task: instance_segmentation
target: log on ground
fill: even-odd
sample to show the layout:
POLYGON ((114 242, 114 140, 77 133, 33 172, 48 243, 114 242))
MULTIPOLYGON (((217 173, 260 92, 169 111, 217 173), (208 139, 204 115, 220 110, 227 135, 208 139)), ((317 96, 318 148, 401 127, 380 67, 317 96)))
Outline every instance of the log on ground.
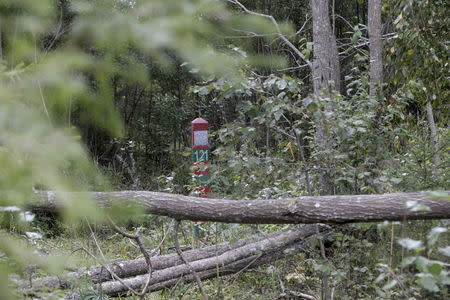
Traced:
MULTIPOLYGON (((307 226, 298 230, 287 232, 236 248, 225 252, 220 255, 195 261, 190 261, 190 265, 201 279, 206 279, 220 275, 224 275, 238 272, 246 268, 254 267, 279 259, 285 255, 285 250, 292 246, 302 242, 306 238, 316 233, 315 226, 307 226)), ((188 266, 184 264, 179 265, 154 272, 150 279, 149 292, 172 286, 179 282, 190 282, 195 281, 194 277, 191 273, 188 266)), ((148 280, 148 273, 123 280, 126 285, 118 281, 109 281, 101 284, 101 288, 106 294, 115 296, 128 291, 128 287, 135 289, 141 288, 148 280)))
MULTIPOLYGON (((286 253, 290 253, 302 251, 305 247, 304 242, 300 242, 294 245, 288 245, 277 248, 272 251, 247 257, 224 266, 214 267, 197 272, 197 274, 202 281, 205 280, 232 274, 238 274, 244 271, 252 269, 265 264, 271 263, 286 256, 286 253)), ((156 283, 149 285, 148 292, 154 292, 165 288, 169 288, 181 283, 185 284, 195 282, 195 278, 191 273, 183 276, 162 281, 156 281, 156 283)), ((111 296, 116 296, 124 294, 129 290, 117 281, 108 281, 101 285, 102 290, 107 294, 111 296)), ((129 279, 128 282, 137 283, 137 286, 142 286, 148 278, 145 276, 136 276, 138 277, 129 279)))
MULTIPOLYGON (((431 197, 428 192, 377 194, 368 195, 310 196, 278 199, 236 200, 199 198, 174 194, 144 191, 118 191, 116 192, 98 192, 80 193, 80 196, 88 196, 95 200, 101 207, 107 207, 115 203, 140 205, 149 213, 171 217, 179 220, 210 221, 232 223, 274 224, 323 223, 337 224, 357 222, 392 221, 422 219, 450 219, 450 210, 449 191, 444 192, 446 196, 431 197), (412 202, 428 209, 410 209, 412 202)), ((64 206, 64 193, 58 193, 50 191, 36 191, 41 200, 30 205, 33 209, 56 210, 64 206)))
MULTIPOLYGON (((285 256, 285 250, 294 246, 298 247, 304 239, 316 233, 314 225, 308 225, 293 231, 257 236, 240 240, 234 243, 224 243, 219 245, 190 250, 183 253, 201 279, 207 279, 219 275, 224 275, 238 272, 244 269, 258 266, 265 263, 274 261, 285 256)), ((110 264, 107 267, 120 277, 122 277, 127 286, 118 281, 114 281, 104 266, 99 266, 78 272, 74 272, 59 276, 51 276, 33 280, 31 289, 28 283, 23 283, 20 288, 23 294, 31 295, 43 290, 51 290, 59 288, 70 289, 74 281, 84 278, 90 280, 94 283, 101 283, 102 290, 109 295, 116 295, 128 292, 128 287, 138 289, 148 281, 147 269, 144 259, 136 259, 110 264)), ((181 262, 176 253, 152 258, 153 271, 149 291, 154 291, 171 286, 179 282, 188 282, 195 281, 187 266, 181 262)))
MULTIPOLYGON (((26 292, 53 289, 70 289, 77 280, 87 280, 95 284, 101 283, 113 279, 109 270, 119 277, 123 278, 146 274, 148 270, 145 258, 138 258, 136 259, 122 260, 88 268, 56 276, 48 276, 31 280, 31 287, 29 281, 25 281, 20 284, 19 289, 26 292)), ((233 242, 227 242, 219 244, 196 249, 188 250, 183 252, 186 259, 190 261, 194 261, 212 257, 248 244, 260 241, 266 238, 278 236, 281 233, 275 233, 271 234, 263 234, 250 237, 233 242)), ((169 254, 151 257, 151 263, 153 271, 161 270, 167 268, 179 265, 183 263, 177 253, 169 254)))

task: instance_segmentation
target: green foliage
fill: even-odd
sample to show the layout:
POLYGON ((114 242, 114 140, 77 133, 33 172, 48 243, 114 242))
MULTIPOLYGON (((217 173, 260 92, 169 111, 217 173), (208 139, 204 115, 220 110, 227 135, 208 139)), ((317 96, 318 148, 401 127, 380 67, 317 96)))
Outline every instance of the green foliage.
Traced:
MULTIPOLYGON (((299 97, 302 90, 302 83, 298 80, 287 76, 282 78, 272 75, 268 77, 249 77, 237 84, 222 79, 205 83, 205 85, 196 87, 193 92, 203 97, 207 97, 218 106, 222 107, 221 111, 225 114, 230 104, 234 102, 237 113, 234 117, 235 121, 226 125, 215 133, 213 137, 215 144, 220 145, 214 152, 215 174, 212 180, 214 190, 218 193, 231 194, 237 197, 276 197, 301 194, 305 192, 304 174, 299 167, 303 167, 299 152, 296 136, 309 128, 309 121, 307 113, 310 103, 291 100, 299 97), (295 120, 301 116, 307 120, 295 120), (240 99, 239 103, 234 99, 240 99)), ((224 120, 228 117, 223 115, 224 120)))
POLYGON ((393 74, 391 82, 396 91, 392 96, 395 100, 407 99, 413 103, 423 107, 426 101, 431 101, 433 105, 440 108, 436 113, 438 123, 445 125, 448 121, 448 100, 450 92, 446 74, 448 69, 449 53, 447 39, 449 31, 449 22, 447 17, 449 10, 444 1, 400 1, 393 12, 397 16, 393 22, 397 32, 394 39, 387 45, 387 62, 391 66, 393 74))
MULTIPOLYGON (((139 54, 145 55, 161 68, 172 69, 175 61, 186 61, 190 69, 199 68, 202 74, 211 72, 231 76, 242 61, 242 57, 229 55, 228 51, 217 48, 212 38, 228 27, 253 26, 268 24, 263 20, 246 19, 230 14, 219 1, 143 1, 135 2, 109 1, 58 1, 24 1, 2 1, 0 5, 1 50, 0 71, 0 166, 0 206, 12 205, 25 207, 34 197, 34 189, 47 189, 57 191, 57 195, 67 204, 64 214, 66 220, 74 222, 82 218, 97 219, 102 217, 90 199, 61 192, 91 189, 103 190, 111 187, 92 163, 80 141, 80 133, 74 124, 100 127, 107 135, 119 137, 123 134, 123 127, 114 103, 114 89, 112 83, 116 77, 135 84, 148 82, 147 70, 140 66, 139 54)), ((30 252, 6 235, 1 234, 0 252, 6 255, 6 260, 2 261, 1 276, 7 276, 5 272, 15 271, 10 265, 19 262, 20 268, 38 257, 25 258, 30 252), (25 252, 10 251, 16 247, 25 252)))
POLYGON ((377 288, 377 293, 382 297, 400 295, 407 297, 428 297, 433 298, 444 297, 448 297, 448 291, 447 287, 450 281, 447 259, 445 254, 444 247, 440 247, 444 241, 439 241, 443 234, 447 232, 448 228, 438 226, 431 229, 426 236, 425 241, 408 238, 404 238, 398 239, 398 243, 403 248, 407 250, 409 255, 404 257, 398 267, 392 268, 385 264, 379 264, 378 270, 380 273, 375 281, 378 284, 384 284, 381 289, 377 288), (408 285, 408 289, 404 288, 408 285))
MULTIPOLYGON (((0 2, 0 206, 26 206, 34 197, 34 189, 69 191, 137 188, 187 194, 192 189, 189 155, 190 143, 189 122, 200 114, 210 121, 214 154, 212 183, 215 196, 239 198, 273 198, 317 194, 321 191, 319 177, 325 167, 330 174, 334 194, 370 193, 427 189, 448 189, 449 137, 448 124, 448 8, 443 1, 383 1, 386 31, 396 31, 386 36, 385 99, 371 99, 368 95, 369 82, 366 21, 363 1, 336 3, 333 25, 339 40, 345 92, 325 98, 311 98, 310 70, 303 68, 276 37, 274 26, 268 19, 243 14, 237 6, 225 2, 204 0, 168 1, 65 1, 4 0, 0 2), (435 112, 439 141, 437 149, 433 146, 425 116, 426 102, 431 102, 435 112), (315 139, 316 120, 321 120, 329 138, 321 152, 315 139), (437 166, 433 159, 437 153, 442 162, 437 166)), ((391 230, 371 225, 358 225, 340 228, 325 239, 329 261, 325 261, 315 252, 297 256, 254 274, 245 274, 236 285, 223 284, 222 293, 237 298, 257 296, 278 298, 279 281, 284 280, 289 288, 320 294, 320 275, 329 274, 338 298, 357 299, 447 296, 449 247, 445 243, 447 224, 418 223, 399 226, 391 223, 391 230), (389 252, 392 262, 382 258, 389 252), (398 244, 388 244, 399 236, 398 244)), ((61 193, 60 197, 68 204, 62 218, 70 224, 43 218, 31 224, 20 221, 20 213, 1 212, 0 226, 8 230, 0 235, 0 291, 9 290, 4 286, 10 273, 23 274, 30 263, 54 273, 62 261, 47 261, 27 247, 24 238, 13 237, 32 229, 52 234, 69 245, 73 236, 84 238, 90 231, 85 222, 86 217, 101 223, 102 217, 90 200, 61 193)), ((242 1, 250 9, 272 14, 280 22, 281 30, 310 61, 314 57, 309 4, 280 1, 242 1), (295 34, 291 24, 302 30, 295 34)), ((201 226, 201 238, 210 242, 236 239, 247 233, 280 230, 278 226, 243 226, 217 225, 215 236, 210 225, 201 226)), ((165 221, 141 216, 139 210, 116 207, 108 213, 115 217, 135 216, 135 222, 120 221, 130 229, 142 223, 150 233, 158 234, 165 221)), ((134 257, 137 251, 115 236, 107 256, 134 257)), ((199 292, 187 285, 162 294, 171 297, 195 297, 199 292)), ((76 293, 89 298, 101 296, 84 282, 76 293)), ((208 283, 209 292, 217 289, 216 283, 208 283)), ((46 247, 38 241, 27 241, 35 246, 46 247)), ((408 208, 425 209, 410 202, 408 208)), ((318 248, 318 241, 311 241, 312 249, 318 248)), ((86 241, 86 248, 97 251, 86 241)))
POLYGON ((389 191, 403 180, 388 173, 387 168, 397 163, 391 157, 402 152, 397 142, 405 137, 404 130, 398 123, 404 116, 401 105, 392 105, 380 108, 380 103, 367 97, 367 82, 356 78, 359 69, 355 67, 355 77, 348 76, 348 91, 353 94, 350 99, 344 99, 337 94, 330 98, 317 99, 306 96, 308 91, 300 81, 286 76, 250 77, 246 81, 236 84, 221 80, 209 82, 194 89, 194 93, 208 98, 226 111, 231 102, 235 102, 236 115, 233 123, 227 124, 215 134, 214 138, 220 146, 214 152, 216 162, 220 162, 217 166, 214 180, 215 190, 226 194, 243 195, 248 197, 252 195, 260 197, 299 195, 306 193, 308 184, 312 187, 312 192, 318 191, 319 162, 323 154, 329 157, 331 174, 334 180, 336 193, 360 193, 389 191), (327 141, 327 153, 318 153, 313 139, 315 127, 314 119, 320 117, 330 132, 331 139, 327 141), (324 107, 328 107, 332 113, 324 111, 324 107), (250 187, 247 182, 254 182, 250 187))

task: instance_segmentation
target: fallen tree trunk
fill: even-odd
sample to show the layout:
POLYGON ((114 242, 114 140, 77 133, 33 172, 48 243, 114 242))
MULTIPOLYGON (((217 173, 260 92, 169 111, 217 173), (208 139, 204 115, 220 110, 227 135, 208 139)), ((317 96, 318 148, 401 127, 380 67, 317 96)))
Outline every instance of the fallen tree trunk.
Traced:
MULTIPOLYGON (((80 196, 87 196, 93 198, 101 207, 108 207, 115 203, 140 205, 149 213, 171 217, 180 220, 207 221, 234 223, 284 224, 291 223, 341 223, 406 220, 421 219, 445 219, 450 218, 450 201, 444 197, 429 197, 427 192, 379 194, 369 195, 332 196, 310 196, 291 198, 259 200, 234 200, 201 198, 165 193, 142 191, 119 191, 115 192, 100 192, 80 193, 80 196), (427 206, 427 210, 420 209, 412 210, 407 207, 406 201, 420 205, 427 206)), ((55 210, 64 206, 64 193, 57 193, 50 191, 36 191, 41 200, 31 205, 33 209, 50 210, 55 210)), ((447 190, 446 195, 450 194, 447 190)))
MULTIPOLYGON (((139 259, 121 260, 116 262, 108 263, 104 265, 96 266, 56 276, 49 276, 36 279, 31 281, 31 287, 29 282, 23 282, 19 287, 20 290, 38 291, 44 289, 69 289, 73 287, 72 283, 78 280, 88 280, 95 284, 105 282, 113 279, 109 270, 119 277, 123 278, 146 274, 148 270, 145 258, 137 258, 139 259)), ((280 233, 253 236, 230 243, 228 242, 206 247, 184 251, 183 254, 187 260, 194 261, 212 257, 248 244, 260 241, 264 239, 279 235, 280 233)), ((151 257, 151 263, 153 271, 160 270, 179 265, 183 263, 177 253, 173 253, 165 255, 151 257)))
MULTIPOLYGON (((201 271, 196 272, 201 280, 205 280, 227 275, 234 274, 266 264, 270 263, 282 258, 286 255, 284 252, 289 249, 293 252, 295 251, 299 251, 305 247, 302 242, 295 245, 291 244, 276 248, 269 252, 253 255, 231 263, 227 265, 217 266, 201 271)), ((195 282, 195 277, 191 274, 180 276, 163 281, 155 280, 155 282, 149 285, 148 293, 171 287, 181 283, 190 283, 195 282)), ((101 287, 105 293, 111 296, 117 296, 128 291, 124 285, 117 281, 110 281, 102 284, 101 287)), ((142 275, 124 281, 127 283, 138 287, 144 285, 148 278, 146 275, 142 275)))
MULTIPOLYGON (((308 226, 297 230, 280 234, 227 251, 219 255, 195 261, 190 261, 189 264, 201 279, 205 279, 213 277, 217 275, 222 275, 239 272, 242 268, 260 265, 277 259, 283 256, 286 249, 312 235, 316 233, 314 226, 308 226), (260 263, 256 263, 259 259, 260 263)), ((190 282, 195 280, 189 268, 185 263, 180 265, 153 272, 151 277, 148 291, 153 291, 174 285, 179 281, 190 282)), ((109 281, 101 284, 101 288, 106 294, 114 296, 129 290, 128 288, 137 289, 143 286, 148 280, 148 273, 131 278, 124 279, 123 283, 118 281, 109 281)))
MULTIPOLYGON (((240 240, 234 243, 226 243, 183 252, 184 256, 200 278, 205 279, 220 275, 235 273, 245 268, 255 267, 259 265, 277 260, 285 255, 284 251, 288 248, 295 246, 306 238, 316 233, 315 226, 309 225, 293 231, 257 236, 240 240)), ((90 280, 94 283, 101 283, 102 290, 109 295, 116 295, 127 292, 131 289, 137 289, 148 281, 147 267, 144 259, 136 259, 123 261, 76 272, 69 273, 61 276, 51 276, 33 280, 31 288, 28 283, 23 283, 20 288, 24 294, 30 295, 42 290, 51 290, 59 288, 68 289, 72 287, 71 283, 82 278, 90 280), (115 275, 123 278, 125 285, 118 281, 113 281, 108 269, 112 271, 115 275)), ((171 254, 151 258, 153 270, 148 292, 172 286, 178 282, 190 282, 195 280, 187 265, 182 262, 177 254, 171 254)))

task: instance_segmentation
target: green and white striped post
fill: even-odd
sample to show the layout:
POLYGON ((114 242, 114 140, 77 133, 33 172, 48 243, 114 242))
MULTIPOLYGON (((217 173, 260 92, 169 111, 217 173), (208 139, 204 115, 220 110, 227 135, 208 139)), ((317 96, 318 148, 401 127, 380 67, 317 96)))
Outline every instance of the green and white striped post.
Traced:
POLYGON ((200 197, 207 198, 211 191, 209 184, 209 161, 210 155, 208 139, 208 131, 209 125, 207 121, 202 118, 196 118, 191 122, 192 136, 192 160, 193 162, 192 167, 194 182, 196 186, 194 189, 194 195, 200 197))
MULTIPOLYGON (((191 122, 192 140, 192 168, 194 185, 195 185, 193 192, 194 196, 206 198, 208 197, 211 191, 209 184, 209 161, 210 157, 208 137, 208 131, 209 125, 207 121, 202 118, 196 118, 191 122)), ((203 221, 193 223, 193 235, 195 239, 193 241, 195 245, 197 239, 202 237, 203 228, 199 225, 206 222, 203 221)))

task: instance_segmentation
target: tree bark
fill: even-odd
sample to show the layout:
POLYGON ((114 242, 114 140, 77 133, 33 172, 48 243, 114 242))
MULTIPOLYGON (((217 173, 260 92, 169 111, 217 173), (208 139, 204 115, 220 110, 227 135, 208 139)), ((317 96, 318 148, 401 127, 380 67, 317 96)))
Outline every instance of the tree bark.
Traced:
MULTIPOLYGON (((100 192, 78 193, 81 196, 87 196, 92 198, 102 207, 107 207, 113 204, 140 205, 149 213, 171 217, 179 220, 208 221, 231 223, 276 224, 323 223, 342 223, 409 220, 418 219, 441 219, 450 218, 450 202, 448 198, 449 191, 445 191, 447 197, 429 197, 426 192, 378 194, 370 195, 330 196, 308 196, 292 198, 256 200, 233 200, 200 198, 173 194, 144 191, 117 191, 115 192, 100 192), (430 209, 426 211, 421 210, 417 211, 408 209, 406 201, 426 206, 430 209)), ((37 191, 36 193, 42 199, 29 205, 36 210, 56 210, 64 207, 64 193, 58 193, 50 191, 37 191)), ((69 197, 75 197, 77 193, 72 193, 69 197)))
POLYGON ((368 0, 368 27, 369 41, 370 63, 370 96, 374 98, 381 96, 381 85, 383 82, 383 69, 382 46, 382 34, 381 11, 381 0, 368 0))
MULTIPOLYGON (((23 282, 19 287, 20 290, 27 291, 38 291, 44 289, 54 289, 58 288, 65 289, 71 289, 73 281, 84 279, 88 279, 94 284, 96 284, 112 280, 113 278, 108 270, 110 270, 115 274, 121 278, 131 277, 146 274, 148 270, 145 258, 140 258, 129 260, 122 260, 99 266, 94 266, 87 269, 81 269, 75 272, 72 272, 57 276, 49 276, 32 280, 32 287, 28 282, 23 282)), ((189 250, 183 252, 184 257, 189 261, 194 261, 212 257, 243 246, 247 244, 255 243, 264 239, 274 237, 281 233, 270 234, 258 235, 243 239, 230 243, 226 242, 217 245, 209 246, 197 249, 189 250)), ((177 253, 172 253, 164 255, 151 257, 151 264, 154 271, 162 270, 168 268, 179 265, 183 263, 177 253)))
POLYGON ((1 22, 0 24, 0 59, 3 59, 3 42, 2 29, 1 22))
MULTIPOLYGON (((26 293, 34 292, 45 289, 54 289, 59 288, 64 289, 68 289, 72 288, 72 283, 78 280, 84 279, 88 279, 94 284, 96 284, 112 280, 113 278, 108 270, 110 270, 119 277, 123 278, 146 274, 148 270, 144 257, 130 260, 122 260, 99 266, 94 266, 87 269, 83 269, 57 276, 49 276, 32 280, 32 285, 28 282, 23 282, 18 288, 26 293)), ((256 242, 274 235, 273 235, 256 236, 249 238, 240 240, 234 243, 226 243, 185 251, 183 253, 187 260, 192 261, 199 260, 223 254, 224 252, 241 247, 246 244, 256 242)), ((154 271, 160 270, 183 264, 177 253, 172 253, 166 255, 151 257, 151 264, 154 271)))
POLYGON ((334 33, 331 28, 330 21, 328 4, 328 0, 312 0, 313 41, 314 45, 314 55, 312 75, 313 76, 314 94, 319 95, 323 92, 330 93, 333 91, 340 91, 340 66, 336 39, 334 33))
MULTIPOLYGON (((340 66, 336 39, 334 33, 331 29, 328 2, 328 0, 311 0, 312 10, 314 56, 312 69, 313 85, 315 97, 328 97, 335 91, 340 92, 340 66)), ((317 145, 318 159, 321 170, 319 177, 321 189, 320 194, 327 195, 333 193, 333 182, 331 174, 329 157, 326 153, 330 146, 330 134, 327 129, 327 124, 326 119, 330 112, 330 105, 324 102, 323 114, 317 114, 315 123, 316 127, 315 137, 315 141, 317 145)))
MULTIPOLYGON (((273 262, 284 257, 285 255, 285 251, 292 247, 294 247, 297 251, 302 249, 303 244, 293 245, 292 244, 284 247, 279 247, 269 252, 260 254, 256 254, 225 265, 214 266, 201 271, 197 271, 197 275, 203 280, 214 278, 231 274, 235 274, 245 270, 252 269, 259 266, 273 262)), ((173 274, 169 277, 178 276, 174 278, 159 281, 157 280, 149 286, 149 292, 153 292, 162 289, 171 287, 179 283, 190 283, 195 281, 194 275, 188 274, 183 276, 180 272, 176 274, 173 274)), ((112 296, 116 296, 121 294, 127 292, 127 288, 117 281, 108 281, 101 285, 102 290, 107 294, 112 296)), ((147 275, 143 275, 132 278, 126 280, 126 283, 138 287, 143 285, 147 279, 147 275)))
POLYGON ((433 160, 435 167, 438 167, 440 164, 439 148, 438 141, 438 137, 437 128, 434 119, 434 115, 432 106, 431 101, 428 100, 426 104, 427 116, 430 132, 432 144, 433 152, 434 150, 433 160))
MULTIPOLYGON (((199 277, 203 279, 214 277, 218 274, 224 275, 237 272, 246 267, 251 263, 249 267, 259 265, 254 263, 266 256, 262 262, 272 261, 281 257, 287 248, 309 236, 315 234, 315 230, 313 226, 309 226, 299 230, 285 233, 237 248, 226 252, 220 255, 200 260, 190 262, 190 264, 199 277)), ((151 280, 150 291, 163 288, 175 284, 181 276, 186 276, 191 281, 196 280, 191 273, 188 266, 183 264, 177 266, 154 272, 151 280)), ((110 295, 116 295, 128 290, 121 282, 110 282, 102 283, 101 288, 110 295)), ((124 280, 128 287, 137 288, 146 283, 149 275, 145 274, 129 279, 124 280)))
MULTIPOLYGON (((316 233, 315 225, 307 225, 296 230, 287 232, 256 236, 233 243, 225 243, 215 246, 206 247, 183 252, 183 256, 189 261, 192 268, 201 279, 205 279, 238 272, 248 268, 252 268, 278 259, 283 257, 287 249, 294 247, 297 251, 304 239, 316 233)), ((104 266, 97 266, 89 269, 71 273, 61 276, 50 276, 32 281, 32 287, 27 283, 23 283, 19 288, 24 294, 31 295, 42 290, 52 290, 57 288, 70 289, 72 281, 85 278, 90 280, 94 283, 102 283, 101 288, 109 295, 116 295, 127 292, 130 288, 137 289, 146 283, 148 279, 146 264, 142 258, 133 260, 126 260, 104 266), (122 280, 126 285, 118 281, 113 281, 111 276, 106 268, 111 270, 121 278, 130 277, 122 280)), ((170 254, 152 258, 153 271, 150 285, 149 292, 172 286, 180 281, 192 283, 195 279, 188 266, 182 262, 178 254, 170 254)))

